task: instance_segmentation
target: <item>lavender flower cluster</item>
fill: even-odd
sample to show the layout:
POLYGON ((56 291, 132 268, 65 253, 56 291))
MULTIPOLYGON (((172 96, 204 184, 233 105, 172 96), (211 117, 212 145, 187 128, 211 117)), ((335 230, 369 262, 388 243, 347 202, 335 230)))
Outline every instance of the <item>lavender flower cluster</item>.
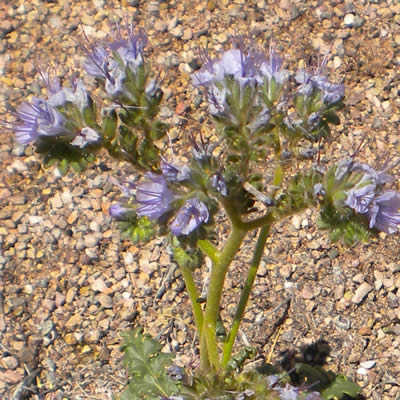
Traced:
POLYGON ((359 214, 365 215, 368 219, 369 223, 369 229, 373 228, 391 234, 397 232, 400 224, 400 193, 392 190, 382 191, 382 186, 387 183, 393 182, 394 178, 383 171, 378 171, 366 164, 355 162, 352 160, 344 160, 338 164, 335 173, 335 179, 340 182, 345 182, 352 187, 344 192, 346 196, 344 203, 349 207, 359 214))
MULTIPOLYGON (((139 99, 133 98, 132 92, 127 88, 126 83, 130 76, 135 75, 139 67, 143 66, 144 61, 143 56, 143 52, 148 42, 147 36, 141 31, 136 33, 132 23, 128 26, 126 38, 123 34, 119 26, 113 41, 107 42, 100 44, 92 44, 86 50, 88 55, 82 66, 88 74, 94 77, 104 81, 105 91, 114 99, 122 95, 126 96, 128 101, 130 100, 135 102, 139 99)), ((150 95, 154 90, 155 82, 150 83, 147 91, 150 95)))
POLYGON ((137 215, 141 217, 147 217, 151 220, 155 220, 162 221, 168 218, 177 208, 176 204, 184 204, 177 211, 175 216, 170 225, 170 230, 174 236, 188 235, 195 230, 203 223, 209 222, 209 212, 205 203, 200 201, 198 197, 191 197, 185 200, 185 195, 174 191, 169 187, 169 183, 175 183, 184 181, 190 179, 191 172, 189 167, 185 166, 180 167, 170 163, 163 159, 161 163, 161 168, 162 174, 158 174, 151 172, 147 173, 143 182, 137 184, 135 190, 133 189, 134 185, 130 184, 129 189, 124 191, 128 197, 134 194, 135 200, 135 204, 133 208, 127 205, 121 203, 110 206, 109 212, 112 217, 122 220, 129 217, 134 208, 137 215))
MULTIPOLYGON (((244 38, 238 37, 233 42, 234 48, 224 52, 220 59, 212 59, 204 49, 200 54, 203 65, 201 70, 193 74, 192 78, 192 82, 194 86, 206 87, 210 113, 215 117, 222 117, 228 119, 236 126, 239 122, 238 117, 230 105, 229 97, 233 96, 233 89, 228 80, 232 80, 238 84, 241 91, 248 86, 255 90, 262 86, 265 80, 269 83, 271 102, 277 99, 277 90, 272 89, 273 84, 282 87, 286 83, 289 77, 289 71, 282 69, 282 60, 277 54, 274 48, 271 47, 268 59, 262 50, 255 48, 248 48, 246 51, 244 38)), ((267 123, 270 117, 269 109, 265 104, 261 104, 260 98, 254 96, 256 100, 254 105, 261 106, 261 110, 255 120, 250 122, 249 127, 253 130, 267 123)))
MULTIPOLYGON (((211 59, 207 52, 203 50, 200 54, 203 64, 201 70, 193 74, 192 79, 193 86, 206 87, 210 114, 219 119, 230 122, 234 127, 240 123, 240 115, 232 104, 235 88, 231 83, 235 82, 240 88, 241 104, 247 105, 245 99, 245 88, 250 89, 253 103, 249 106, 260 109, 255 116, 247 121, 247 127, 253 133, 268 125, 271 119, 271 108, 275 106, 278 112, 288 107, 288 97, 285 90, 290 78, 290 72, 283 68, 283 60, 277 53, 273 45, 271 43, 268 56, 261 50, 247 44, 245 38, 239 37, 233 40, 234 48, 224 52, 220 59, 211 59)), ((302 69, 297 72, 293 80, 298 84, 296 95, 298 100, 296 105, 297 119, 293 115, 285 117, 284 121, 288 129, 316 130, 320 126, 326 112, 338 105, 344 97, 345 89, 343 83, 336 84, 329 81, 322 73, 325 63, 313 71, 302 69)))
MULTIPOLYGON (((70 79, 70 87, 62 87, 58 78, 50 75, 49 73, 40 71, 41 78, 45 85, 48 97, 44 99, 35 97, 29 102, 24 102, 17 110, 15 114, 17 121, 11 125, 16 134, 17 141, 22 144, 35 143, 38 138, 51 137, 64 140, 71 145, 82 148, 89 144, 100 143, 102 138, 102 129, 97 123, 97 116, 93 101, 82 81, 78 79, 70 79)), ((84 70, 91 76, 103 81, 106 93, 120 104, 125 103, 136 103, 138 99, 127 87, 143 63, 143 51, 148 42, 147 37, 143 32, 135 33, 132 23, 130 24, 125 38, 119 26, 114 36, 114 40, 100 44, 90 44, 84 48, 87 56, 83 63, 84 70)), ((156 80, 152 80, 146 88, 146 94, 151 100, 158 92, 159 88, 156 80)))
POLYGON ((24 102, 18 109, 16 113, 18 120, 13 125, 17 141, 22 144, 26 144, 31 143, 42 137, 54 137, 61 138, 72 145, 82 148, 88 144, 97 143, 100 139, 100 135, 97 130, 87 124, 83 115, 92 108, 92 100, 82 81, 78 80, 71 80, 71 88, 67 88, 61 87, 59 79, 42 72, 41 75, 47 89, 48 99, 43 99, 34 97, 30 102, 24 102), (79 115, 78 119, 71 117, 71 115, 79 115))

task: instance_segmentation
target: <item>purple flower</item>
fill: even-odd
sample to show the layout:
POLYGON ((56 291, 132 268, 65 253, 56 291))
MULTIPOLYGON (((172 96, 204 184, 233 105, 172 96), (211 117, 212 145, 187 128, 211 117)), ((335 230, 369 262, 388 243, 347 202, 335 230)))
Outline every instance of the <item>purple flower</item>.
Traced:
POLYGON ((227 90, 225 87, 218 87, 214 85, 208 89, 207 98, 208 96, 210 114, 216 117, 227 117, 230 119, 234 119, 233 115, 232 115, 226 102, 227 90))
POLYGON ((80 130, 79 134, 75 136, 74 140, 70 143, 73 145, 82 148, 89 144, 97 142, 100 138, 99 134, 93 129, 88 127, 85 127, 80 130))
POLYGON ((174 198, 173 192, 169 190, 166 179, 162 175, 158 175, 153 173, 148 173, 145 175, 148 180, 137 185, 136 194, 136 199, 139 204, 139 206, 136 211, 138 216, 146 216, 151 220, 158 219, 170 209, 170 205, 174 198))
POLYGON ((48 103, 55 108, 59 107, 63 107, 68 102, 73 104, 82 112, 84 108, 90 105, 90 96, 84 84, 81 80, 72 80, 71 78, 72 88, 66 87, 60 87, 56 90, 52 91, 49 97, 48 103))
POLYGON ((212 187, 224 197, 226 197, 228 193, 228 189, 227 186, 226 181, 223 176, 220 172, 217 173, 211 176, 210 182, 212 187))
POLYGON ((130 211, 128 208, 124 207, 119 203, 112 205, 109 208, 109 214, 111 217, 119 219, 123 217, 126 213, 130 211))
POLYGON ((194 73, 192 77, 192 82, 194 86, 200 86, 209 87, 218 82, 223 82, 226 76, 233 77, 242 87, 248 84, 255 83, 259 75, 260 66, 266 62, 264 53, 258 50, 254 50, 244 51, 243 45, 239 44, 237 48, 233 48, 224 52, 220 59, 211 60, 207 52, 203 50, 200 55, 203 62, 203 66, 199 71, 194 73))
POLYGON ((300 391, 299 389, 288 384, 283 388, 279 387, 276 387, 275 390, 279 392, 281 400, 297 400, 300 391))
POLYGON ((314 90, 320 90, 322 93, 322 99, 325 104, 329 106, 341 100, 344 96, 345 92, 345 88, 343 84, 336 84, 329 82, 327 78, 319 73, 312 74, 304 69, 300 69, 296 74, 295 78, 296 82, 300 84, 298 91, 301 95, 307 96, 311 96, 314 90))
POLYGON ((163 157, 161 163, 161 168, 163 176, 165 177, 167 181, 174 182, 180 182, 189 180, 191 176, 191 169, 187 166, 185 165, 180 167, 170 163, 168 163, 163 157))
POLYGON ((127 27, 127 34, 125 38, 119 26, 115 35, 115 40, 101 45, 90 45, 86 49, 87 57, 83 64, 84 68, 89 75, 105 80, 105 89, 108 94, 112 96, 118 96, 123 90, 123 84, 126 78, 125 68, 128 66, 133 73, 136 73, 137 68, 143 64, 143 51, 148 42, 147 36, 142 32, 135 33, 133 23, 127 27))
POLYGON ((271 42, 269 54, 269 62, 263 62, 260 67, 260 72, 262 77, 266 77, 270 82, 273 78, 279 85, 283 85, 288 79, 290 74, 288 70, 282 68, 283 63, 282 58, 278 56, 274 47, 271 42))
POLYGON ((89 49, 85 49, 87 53, 87 57, 83 63, 83 67, 88 74, 94 77, 105 79, 109 79, 108 66, 109 60, 109 56, 108 52, 105 47, 98 45, 92 45, 89 49))
POLYGON ((186 201, 184 205, 179 209, 174 220, 171 225, 171 232, 176 236, 187 235, 199 227, 200 224, 208 221, 209 213, 206 205, 195 197, 186 201))
POLYGON ((388 191, 375 198, 368 212, 369 220, 369 227, 378 229, 389 234, 397 232, 398 228, 398 225, 400 225, 400 193, 393 191, 388 191))
POLYGON ((347 159, 339 162, 336 169, 335 174, 335 178, 338 182, 345 178, 354 182, 354 185, 363 186, 369 184, 382 185, 386 183, 392 182, 394 178, 383 170, 376 170, 368 165, 369 164, 355 162, 351 159, 347 159))
POLYGON ((53 107, 46 101, 38 98, 37 98, 33 98, 31 103, 23 103, 17 111, 16 116, 22 123, 13 123, 17 141, 22 144, 33 142, 40 136, 55 136, 67 133, 63 124, 64 120, 63 116, 53 107))
POLYGON ((371 203, 375 196, 376 184, 368 184, 360 187, 357 186, 347 192, 347 198, 344 203, 359 213, 363 214, 367 212, 371 203))
POLYGON ((115 40, 108 45, 113 52, 117 52, 123 61, 125 65, 129 63, 131 69, 135 70, 139 66, 143 64, 143 53, 144 49, 148 43, 148 39, 144 32, 140 31, 137 33, 135 33, 133 22, 127 28, 127 37, 125 38, 121 31, 120 27, 118 27, 115 40))

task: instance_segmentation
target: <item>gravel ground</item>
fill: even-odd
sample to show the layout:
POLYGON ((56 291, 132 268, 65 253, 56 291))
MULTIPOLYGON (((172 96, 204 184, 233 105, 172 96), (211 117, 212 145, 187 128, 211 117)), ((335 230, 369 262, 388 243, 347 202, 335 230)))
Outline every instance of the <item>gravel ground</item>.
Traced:
MULTIPOLYGON (((179 274, 160 240, 138 247, 122 239, 107 213, 108 207, 119 195, 110 181, 130 172, 126 166, 102 157, 83 174, 60 176, 55 169, 43 170, 31 148, 15 145, 12 133, 4 131, 0 147, 0 246, 0 399, 22 399, 22 385, 32 386, 32 399, 111 399, 111 394, 122 389, 126 381, 119 350, 120 332, 140 324, 162 341, 165 350, 178 352, 178 360, 183 366, 197 363, 192 316, 179 274)), ((207 129, 208 125, 201 126, 206 103, 200 103, 199 92, 190 87, 190 75, 198 46, 209 46, 211 53, 226 47, 232 34, 252 31, 259 42, 268 44, 272 36, 292 69, 302 59, 314 61, 330 49, 329 74, 334 79, 345 78, 348 107, 335 134, 341 140, 330 145, 324 163, 353 153, 365 132, 370 140, 361 157, 376 166, 399 151, 400 61, 400 3, 396 1, 295 1, 235 0, 139 1, 41 1, 3 1, 0 10, 0 119, 8 119, 5 110, 40 92, 35 65, 61 65, 58 71, 74 71, 83 55, 79 47, 83 29, 87 37, 100 39, 110 34, 111 22, 130 15, 146 30, 152 45, 147 54, 163 81, 165 100, 161 115, 173 125, 168 135, 178 150, 186 147, 188 133, 207 129)), ((275 227, 268 244, 241 336, 260 349, 260 354, 288 367, 294 359, 323 357, 328 368, 352 377, 363 388, 366 399, 400 399, 400 259, 397 238, 384 235, 368 244, 347 249, 329 243, 325 235, 315 230, 315 213, 306 212, 275 227)), ((254 239, 248 237, 241 256, 235 263, 227 283, 224 310, 225 317, 231 316, 254 239)), ((199 285, 206 275, 205 271, 199 278, 199 285)))

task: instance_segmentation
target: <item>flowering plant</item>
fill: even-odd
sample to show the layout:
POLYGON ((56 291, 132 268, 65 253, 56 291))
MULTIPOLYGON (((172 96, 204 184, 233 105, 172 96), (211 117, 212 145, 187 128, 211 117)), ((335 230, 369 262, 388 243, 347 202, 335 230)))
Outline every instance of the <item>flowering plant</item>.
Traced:
POLYGON ((215 133, 206 140, 201 136, 192 140, 191 161, 187 163, 166 159, 160 151, 168 126, 157 118, 163 94, 158 80, 151 77, 150 67, 145 60, 146 35, 128 26, 126 35, 119 28, 112 41, 85 45, 86 57, 82 68, 99 83, 103 97, 102 106, 96 102, 81 80, 72 79, 70 87, 62 87, 58 79, 43 73, 42 77, 47 89, 48 99, 35 98, 19 107, 16 113, 18 119, 13 125, 17 141, 24 144, 32 143, 47 165, 56 163, 63 174, 70 168, 80 171, 93 161, 100 149, 106 149, 111 156, 130 163, 143 178, 120 183, 123 200, 109 208, 110 215, 120 222, 121 229, 134 241, 148 240, 155 235, 163 235, 181 271, 192 306, 200 351, 200 368, 193 376, 171 364, 173 357, 160 351, 160 345, 139 329, 127 335, 123 347, 132 379, 122 399, 146 398, 179 399, 200 398, 310 400, 355 397, 359 391, 358 386, 343 377, 298 365, 295 371, 308 378, 302 386, 292 386, 288 375, 269 368, 267 373, 243 370, 243 364, 254 354, 254 349, 246 347, 234 353, 234 345, 272 225, 311 206, 320 210, 319 227, 328 231, 331 239, 351 244, 362 240, 379 231, 395 233, 400 223, 400 193, 384 188, 394 180, 385 170, 378 170, 350 158, 325 169, 318 161, 325 141, 332 140, 331 127, 340 123, 337 113, 344 107, 344 84, 331 82, 324 74, 325 61, 316 69, 301 69, 295 74, 289 73, 272 43, 267 54, 243 37, 233 38, 232 47, 213 60, 204 49, 199 54, 203 67, 192 74, 192 84, 205 92, 210 114, 216 126, 215 133), (253 231, 258 232, 253 256, 231 326, 220 320, 220 307, 226 275, 246 236, 253 231), (200 295, 194 279, 194 269, 202 266, 206 256, 212 263, 205 303, 200 301, 200 295), (229 221, 229 235, 224 244, 215 232, 216 218, 229 221))

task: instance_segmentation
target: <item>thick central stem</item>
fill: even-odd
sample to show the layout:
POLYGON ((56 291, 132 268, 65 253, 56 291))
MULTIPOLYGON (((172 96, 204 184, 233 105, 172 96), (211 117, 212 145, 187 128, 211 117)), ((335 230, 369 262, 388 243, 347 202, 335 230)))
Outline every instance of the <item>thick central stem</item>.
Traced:
MULTIPOLYGON (((233 222, 231 233, 223 249, 215 263, 213 263, 208 291, 207 302, 204 317, 204 321, 202 333, 205 339, 201 341, 201 345, 200 352, 207 352, 210 365, 217 371, 220 367, 220 361, 216 337, 216 329, 217 321, 226 272, 234 257, 239 250, 247 231, 238 227, 233 222)), ((206 358, 202 356, 202 368, 207 368, 206 362, 206 358)))
POLYGON ((259 234, 250 268, 248 272, 247 278, 241 294, 240 300, 237 308, 232 326, 224 344, 223 357, 223 368, 227 365, 230 360, 233 347, 241 321, 243 317, 259 266, 265 245, 270 229, 273 218, 270 213, 270 222, 262 227, 259 234))

